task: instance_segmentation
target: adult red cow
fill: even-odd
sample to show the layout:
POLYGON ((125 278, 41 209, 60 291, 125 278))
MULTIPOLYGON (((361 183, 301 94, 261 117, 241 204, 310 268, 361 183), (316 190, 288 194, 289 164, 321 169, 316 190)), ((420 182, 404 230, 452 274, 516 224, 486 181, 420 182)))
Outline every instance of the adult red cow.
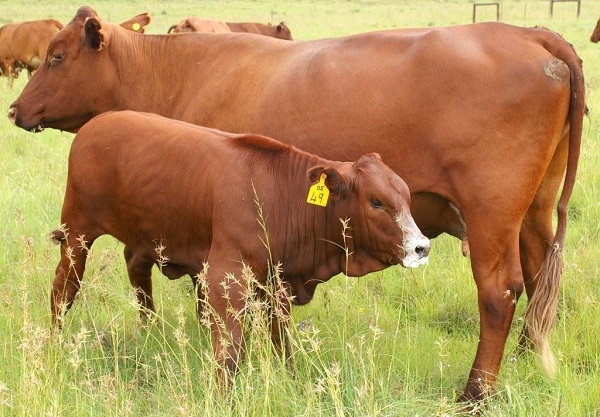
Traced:
POLYGON ((596 43, 600 41, 600 20, 599 18, 596 25, 590 38, 590 41, 594 43, 596 43))
POLYGON ((356 162, 336 162, 323 159, 266 137, 255 135, 234 135, 146 113, 126 111, 100 115, 82 127, 73 142, 69 158, 68 178, 61 219, 66 229, 55 231, 52 236, 61 242, 61 259, 57 268, 51 298, 53 320, 60 325, 63 309, 71 305, 81 284, 88 252, 95 239, 108 233, 124 243, 129 277, 142 307, 152 310, 151 270, 155 262, 169 279, 204 273, 206 282, 197 296, 206 298, 213 314, 212 323, 214 353, 222 369, 235 371, 244 355, 245 345, 242 328, 249 284, 245 268, 249 266, 260 288, 266 288, 270 266, 281 265, 284 297, 280 299, 283 317, 274 316, 272 334, 276 346, 284 346, 288 358, 289 346, 281 329, 286 325, 291 295, 295 303, 305 304, 312 298, 316 285, 342 272, 352 276, 361 276, 399 263, 411 267, 427 262, 430 244, 417 227, 410 213, 410 195, 407 185, 375 154, 364 155, 356 162), (311 196, 312 185, 326 188, 311 196), (348 219, 350 228, 344 229, 341 220, 348 219))
POLYGON ((445 232, 469 242, 472 268, 478 291, 480 330, 477 352, 462 399, 482 398, 494 388, 518 297, 525 288, 529 301, 522 343, 527 335, 540 353, 545 369, 551 373, 555 366, 547 339, 555 321, 567 218, 567 204, 575 183, 585 108, 582 63, 570 44, 554 32, 543 28, 522 28, 495 22, 440 28, 394 30, 302 42, 283 42, 264 36, 192 34, 188 36, 138 35, 102 21, 91 8, 83 7, 51 43, 47 60, 9 109, 9 117, 23 129, 37 131, 45 127, 76 131, 93 116, 111 109, 135 109, 234 132, 255 132, 274 137, 330 159, 352 160, 367 152, 379 152, 411 188, 413 217, 426 236, 433 237, 445 232), (564 185, 558 204, 557 230, 553 232, 552 210, 564 177, 564 185), (161 59, 157 61, 155 51, 161 50, 161 59))
POLYGON ((284 22, 281 22, 277 25, 257 23, 247 22, 226 22, 227 25, 232 32, 238 32, 251 33, 274 37, 275 38, 287 40, 293 40, 290 29, 288 27, 284 22))
POLYGON ((45 57, 48 45, 55 34, 64 27, 61 23, 53 19, 11 23, 0 28, 0 60, 3 64, 2 69, 3 74, 13 78, 17 76, 20 68, 26 69, 30 74, 37 69, 45 57))
POLYGON ((209 33, 227 33, 232 31, 225 22, 216 20, 203 19, 196 17, 190 17, 183 20, 177 24, 170 27, 167 33, 190 33, 194 32, 209 33))

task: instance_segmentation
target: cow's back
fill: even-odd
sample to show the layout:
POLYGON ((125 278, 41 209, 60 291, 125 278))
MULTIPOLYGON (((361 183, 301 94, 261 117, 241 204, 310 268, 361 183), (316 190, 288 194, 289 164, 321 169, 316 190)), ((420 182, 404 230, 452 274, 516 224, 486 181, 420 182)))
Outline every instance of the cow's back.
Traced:
POLYGON ((69 172, 65 206, 77 206, 78 213, 91 213, 96 227, 104 233, 112 235, 131 247, 147 245, 160 237, 178 247, 194 250, 203 245, 208 249, 213 235, 213 223, 221 223, 220 231, 224 231, 233 217, 237 223, 253 224, 253 219, 244 219, 239 207, 229 205, 229 198, 237 199, 246 194, 245 200, 252 204, 250 175, 247 171, 248 161, 236 159, 235 151, 229 144, 225 133, 171 120, 166 123, 164 118, 151 114, 140 114, 129 111, 99 115, 81 128, 73 142, 69 158, 69 172), (137 135, 138 130, 146 132, 143 136, 137 135))
MULTIPOLYGON (((432 182, 442 184, 448 166, 462 164, 461 157, 470 158, 473 153, 489 153, 491 143, 498 151, 494 160, 502 170, 514 168, 514 143, 496 140, 502 135, 509 137, 527 120, 531 141, 538 137, 557 141, 569 108, 569 72, 566 66, 532 38, 531 42, 524 42, 530 35, 529 30, 502 26, 494 27, 475 25, 462 27, 371 33, 345 38, 296 43, 267 43, 270 38, 254 37, 242 41, 251 45, 236 47, 236 42, 223 39, 230 54, 218 54, 220 39, 208 47, 214 59, 207 68, 228 68, 228 80, 219 79, 218 87, 199 69, 189 75, 198 88, 188 93, 202 99, 187 98, 173 103, 173 108, 163 110, 169 116, 225 130, 258 132, 293 144, 304 150, 333 159, 354 159, 370 151, 380 152, 400 175, 408 178, 409 186, 416 191, 429 187, 432 182), (533 122, 556 112, 549 126, 538 127, 533 122), (423 160, 437 161, 427 168, 428 176, 420 175, 423 160), (472 149, 467 153, 456 152, 456 146, 472 149), (236 62, 234 69, 227 63, 234 54, 236 62), (495 131, 488 131, 492 119, 495 131), (534 101, 530 92, 537 91, 534 101), (515 55, 524 58, 515 62, 515 55), (413 158, 417 147, 419 156, 413 158)), ((524 152, 552 151, 552 147, 538 146, 524 152)), ((462 181, 457 177, 474 173, 458 170, 456 181, 462 181)), ((521 154, 525 165, 532 157, 521 154)), ((463 166, 478 169, 469 162, 463 166)), ((434 190, 447 195, 448 190, 434 190)))
POLYGON ((258 34, 272 37, 287 40, 293 40, 291 32, 285 23, 281 22, 277 25, 257 23, 247 22, 226 22, 227 25, 232 32, 240 32, 258 34))

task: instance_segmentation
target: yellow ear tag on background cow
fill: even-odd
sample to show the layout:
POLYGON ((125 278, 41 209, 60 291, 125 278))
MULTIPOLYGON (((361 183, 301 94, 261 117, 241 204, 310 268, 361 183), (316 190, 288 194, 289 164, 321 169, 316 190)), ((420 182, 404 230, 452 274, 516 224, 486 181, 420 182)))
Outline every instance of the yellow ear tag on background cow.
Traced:
POLYGON ((138 23, 133 23, 132 28, 134 31, 138 31, 140 28, 140 24, 138 23))
POLYGON ((308 203, 325 207, 329 196, 329 191, 325 184, 325 180, 327 176, 325 173, 321 173, 320 177, 319 182, 311 186, 307 198, 308 203))

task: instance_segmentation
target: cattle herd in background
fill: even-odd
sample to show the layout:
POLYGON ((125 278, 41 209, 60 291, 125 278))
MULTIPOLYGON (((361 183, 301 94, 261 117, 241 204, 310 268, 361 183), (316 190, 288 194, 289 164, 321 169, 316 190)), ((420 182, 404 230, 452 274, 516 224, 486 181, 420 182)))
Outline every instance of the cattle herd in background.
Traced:
MULTIPOLYGON (((276 194, 262 192, 266 205, 287 215, 270 214, 268 231, 276 238, 291 235, 294 241, 281 243, 285 250, 273 249, 283 264, 285 286, 298 304, 309 301, 315 286, 341 270, 356 276, 391 265, 418 266, 428 258, 428 239, 445 232, 462 240, 464 255, 471 255, 473 275, 478 289, 480 332, 477 352, 461 400, 481 400, 493 392, 518 298, 525 291, 529 304, 519 345, 536 348, 549 375, 556 369, 548 338, 555 321, 567 220, 566 209, 575 182, 585 109, 585 86, 581 61, 571 45, 555 32, 544 28, 523 28, 494 22, 443 28, 424 28, 352 35, 347 38, 294 42, 286 24, 235 23, 188 18, 170 27, 166 35, 140 36, 151 17, 144 13, 118 25, 103 21, 92 8, 83 6, 51 43, 44 66, 39 52, 15 55, 8 29, 0 58, 4 75, 15 77, 20 69, 37 70, 7 113, 14 125, 35 133, 49 127, 78 133, 71 150, 67 189, 62 217, 70 231, 58 230, 52 235, 61 245, 61 262, 57 269, 51 297, 53 319, 59 325, 79 288, 87 251, 96 236, 107 233, 124 242, 128 273, 144 310, 152 311, 150 269, 159 261, 152 241, 168 234, 175 243, 180 235, 171 231, 188 222, 203 225, 197 242, 187 237, 161 269, 170 278, 196 274, 223 274, 247 260, 265 280, 264 248, 242 242, 236 227, 256 235, 256 207, 238 201, 229 225, 219 216, 229 209, 219 191, 234 186, 245 202, 253 201, 249 180, 256 180, 255 194, 276 176, 276 194), (353 201, 346 217, 354 218, 351 259, 320 259, 334 248, 314 249, 315 242, 325 239, 344 246, 338 224, 335 235, 316 236, 316 231, 333 229, 295 224, 293 213, 332 209, 310 200, 313 187, 320 187, 319 201, 331 189, 332 201, 353 201), (194 151, 194 140, 182 144, 191 135, 214 148, 198 167, 180 168, 194 151), (178 189, 172 191, 150 168, 170 159, 178 189), (288 163, 291 154, 294 160, 313 161, 302 166, 303 181, 290 179, 275 171, 288 163), (94 89, 84 88, 69 100, 55 95, 69 85, 88 85, 95 79, 94 89), (112 134, 130 137, 130 147, 113 156, 116 145, 107 146, 112 134), (239 254, 234 266, 221 264, 222 252, 211 253, 211 238, 214 248, 239 254), (180 121, 226 131, 253 132, 250 138, 194 127, 180 121), (344 181, 362 171, 380 173, 362 182, 344 181), (161 58, 150 65, 143 59, 167 43, 161 58), (132 207, 105 207, 103 201, 131 201, 132 207), (556 230, 551 214, 561 185, 556 230), (126 172, 111 163, 120 158, 130 157, 126 172), (401 239, 401 251, 389 254, 390 240, 401 239), (157 135, 169 138, 174 154, 158 139, 143 143, 157 135), (123 222, 114 212, 131 208, 131 218, 123 222), (212 198, 185 201, 192 190, 212 198), (104 113, 127 108, 161 115, 142 115, 132 112, 104 113), (95 178, 94 191, 81 184, 80 178, 95 178), (71 264, 72 248, 79 245, 79 263, 71 264), (132 190, 111 188, 114 183, 131 183, 132 190), (139 60, 127 55, 127 46, 137 48, 139 60), (404 209, 408 203, 420 232, 414 232, 412 216, 404 209), (151 219, 168 219, 155 231, 151 219), (436 72, 436 62, 456 63, 436 72), (179 63, 198 62, 192 71, 179 63), (210 32, 216 35, 190 35, 186 32, 210 32), (222 169, 233 159, 240 166, 222 169), (151 234, 138 241, 141 229, 151 234), (301 237, 305 234, 315 240, 307 244, 301 237), (228 34, 240 31, 264 36, 228 34), (370 187, 383 179, 389 185, 370 187), (413 196, 403 192, 404 180, 413 196), (412 47, 410 55, 397 53, 412 47), (308 247, 310 254, 296 256, 308 247), (151 75, 162 74, 160 83, 151 75), (455 47, 463 41, 469 48, 455 47), (351 159, 356 163, 335 162, 351 159)), ((236 371, 245 348, 240 321, 231 315, 213 275, 208 303, 219 317, 213 322, 215 355, 224 370, 236 371)), ((274 321, 273 342, 289 354, 285 336, 274 321)), ((327 221, 336 222, 343 214, 337 211, 327 221)))
MULTIPOLYGON (((63 29, 63 24, 53 19, 20 22, 12 22, 0 27, 0 75, 8 77, 12 80, 24 69, 28 71, 29 76, 36 70, 44 59, 49 42, 59 30, 63 29)), ((287 40, 293 40, 291 32, 285 23, 281 21, 278 25, 247 22, 226 22, 217 20, 205 19, 192 16, 170 27, 167 33, 180 33, 201 32, 212 33, 239 32, 259 34, 287 40)), ((124 28, 141 33, 145 33, 145 26, 149 24, 151 20, 149 13, 142 13, 120 24, 124 28)))

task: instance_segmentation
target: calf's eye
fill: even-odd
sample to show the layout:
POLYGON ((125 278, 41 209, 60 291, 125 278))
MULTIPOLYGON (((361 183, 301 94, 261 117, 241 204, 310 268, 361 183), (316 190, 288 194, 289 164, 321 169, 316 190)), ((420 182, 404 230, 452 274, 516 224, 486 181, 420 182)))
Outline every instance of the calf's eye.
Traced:
POLYGON ((378 209, 384 208, 381 202, 377 199, 375 198, 371 198, 370 201, 372 207, 378 209))

